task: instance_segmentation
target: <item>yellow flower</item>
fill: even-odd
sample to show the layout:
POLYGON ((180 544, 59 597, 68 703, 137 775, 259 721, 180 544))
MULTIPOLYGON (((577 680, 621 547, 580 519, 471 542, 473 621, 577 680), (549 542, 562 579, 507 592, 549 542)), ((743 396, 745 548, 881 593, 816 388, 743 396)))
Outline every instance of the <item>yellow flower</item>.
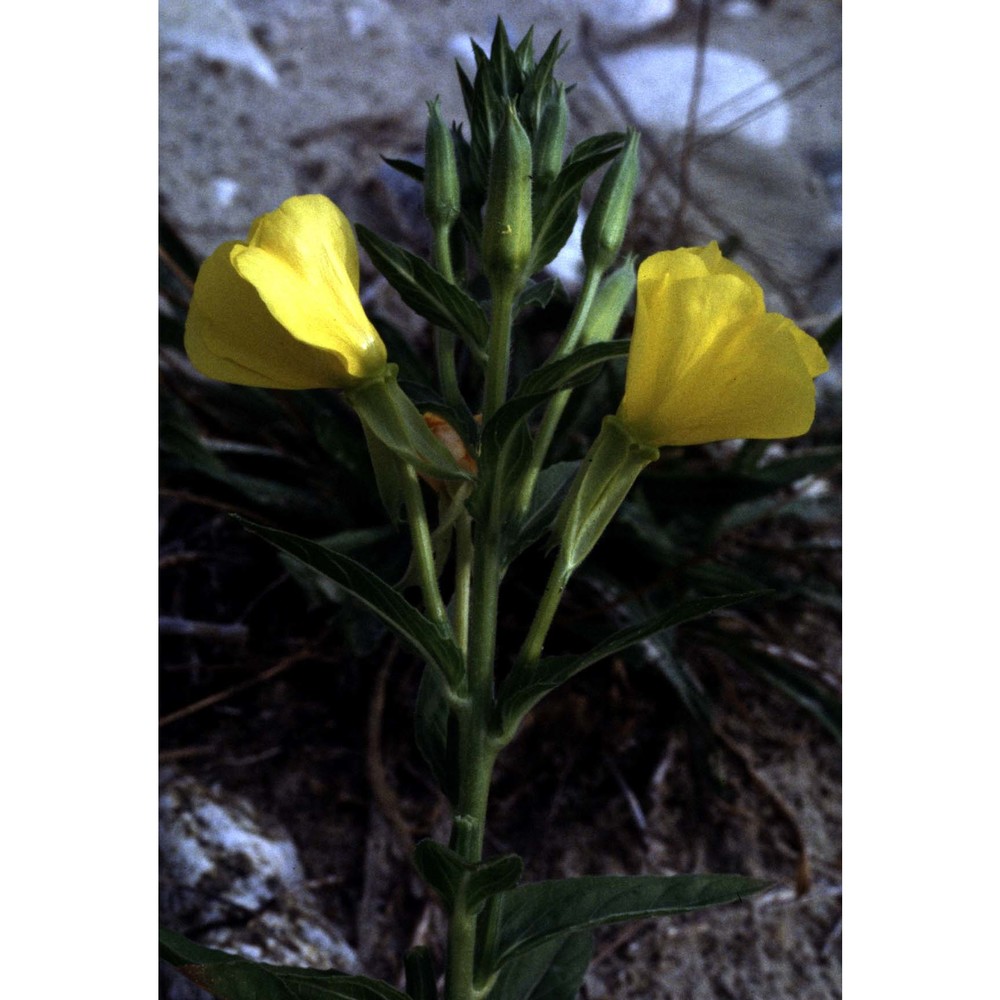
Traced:
POLYGON ((685 248, 657 253, 643 261, 638 271, 636 316, 628 361, 625 392, 618 414, 637 438, 652 445, 690 445, 735 438, 771 439, 801 435, 811 427, 815 410, 814 378, 827 370, 829 364, 817 342, 786 317, 765 311, 762 289, 749 274, 723 257, 715 241, 703 248, 685 248))
POLYGON ((185 330, 185 349, 196 368, 212 378, 243 385, 291 389, 348 388, 382 372, 386 366, 386 349, 360 303, 358 251, 351 223, 327 197, 315 194, 289 198, 276 210, 259 217, 252 223, 247 243, 229 242, 219 247, 203 264, 195 285, 185 330))

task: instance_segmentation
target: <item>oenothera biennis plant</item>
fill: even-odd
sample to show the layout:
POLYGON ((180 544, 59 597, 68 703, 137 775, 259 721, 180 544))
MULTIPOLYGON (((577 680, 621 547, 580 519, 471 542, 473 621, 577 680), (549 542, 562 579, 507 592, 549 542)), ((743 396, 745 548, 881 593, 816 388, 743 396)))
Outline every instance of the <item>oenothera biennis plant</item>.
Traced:
POLYGON ((430 262, 358 226, 357 238, 402 300, 433 326, 439 385, 421 387, 422 414, 397 382, 395 366, 359 298, 359 261, 355 230, 340 210, 322 194, 295 196, 253 222, 246 242, 225 243, 204 263, 195 287, 184 339, 192 364, 208 377, 255 387, 338 390, 358 413, 387 513, 396 521, 404 511, 413 549, 410 579, 420 585, 422 607, 367 566, 298 535, 257 526, 250 529, 335 582, 380 617, 426 664, 417 705, 416 742, 452 810, 450 839, 418 843, 412 862, 447 912, 448 936, 440 955, 419 947, 404 956, 406 992, 365 977, 258 964, 200 947, 167 930, 162 954, 212 994, 231 1000, 293 995, 302 998, 436 998, 442 974, 446 1000, 570 1000, 577 995, 591 952, 591 930, 604 923, 674 913, 742 899, 766 884, 743 875, 593 876, 523 884, 520 857, 483 855, 493 763, 538 701, 588 666, 664 629, 745 598, 746 594, 688 600, 607 638, 585 654, 545 656, 543 647, 565 586, 606 529, 642 469, 659 456, 659 449, 736 438, 779 438, 806 433, 814 417, 814 379, 827 368, 818 343, 783 316, 766 311, 761 286, 711 245, 660 251, 639 264, 619 261, 639 166, 637 133, 595 135, 566 152, 567 88, 552 76, 560 51, 558 36, 536 62, 530 33, 515 49, 499 23, 489 55, 477 47, 475 79, 459 70, 469 129, 445 126, 435 101, 429 107, 424 165, 389 161, 423 185, 433 247, 430 262), (538 276, 570 237, 586 179, 604 170, 583 234, 584 279, 574 310, 548 361, 511 389, 510 357, 520 311, 552 294, 552 281, 538 276), (627 356, 625 392, 617 413, 607 415, 586 457, 552 489, 549 455, 567 399, 605 365, 627 356), (550 579, 513 663, 497 662, 497 620, 505 569, 530 543, 544 537, 553 553, 550 579), (612 338, 634 292, 638 303, 631 342, 612 338), (426 505, 432 491, 438 499, 436 524, 426 505))

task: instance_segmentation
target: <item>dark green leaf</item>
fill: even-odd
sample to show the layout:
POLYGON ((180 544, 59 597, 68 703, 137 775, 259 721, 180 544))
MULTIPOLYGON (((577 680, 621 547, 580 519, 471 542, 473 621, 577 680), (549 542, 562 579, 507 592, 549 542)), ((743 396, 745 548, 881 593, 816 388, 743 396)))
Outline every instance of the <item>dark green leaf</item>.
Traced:
POLYGON ((415 739, 418 748, 440 788, 453 804, 457 799, 458 786, 456 765, 452 758, 453 736, 453 716, 448 702, 447 689, 439 671, 427 666, 422 675, 418 691, 415 718, 415 739))
POLYGON ((477 913, 490 898, 516 886, 523 871, 523 862, 516 854, 505 855, 475 863, 466 862, 454 851, 432 840, 423 840, 414 849, 413 862, 419 873, 440 897, 447 912, 451 912, 458 894, 464 893, 465 903, 470 912, 477 913))
POLYGON ((531 506, 523 524, 512 541, 505 555, 505 561, 509 563, 540 538, 549 530, 558 512, 561 503, 579 467, 579 461, 557 462, 542 470, 535 485, 531 506))
POLYGON ((528 952, 547 941, 577 931, 617 922, 668 915, 741 900, 770 886, 768 881, 735 875, 681 875, 677 876, 589 876, 523 885, 502 895, 502 919, 497 960, 499 965, 528 952))
POLYGON ((811 714, 839 741, 842 736, 842 703, 838 693, 794 664, 749 648, 745 644, 718 637, 710 637, 705 640, 727 653, 745 668, 770 683, 811 714))
POLYGON ((346 975, 338 972, 286 967, 250 961, 218 950, 198 945, 171 931, 160 929, 160 956, 195 984, 221 1000, 410 1000, 406 996, 384 982, 361 976, 346 975))
POLYGON ((429 839, 424 839, 415 846, 412 859, 414 866, 424 880, 438 895, 446 912, 451 914, 456 899, 468 875, 468 871, 457 854, 443 845, 429 839))
POLYGON ((260 526, 241 518, 236 518, 249 530, 331 579, 368 607, 424 660, 438 668, 449 683, 457 684, 463 670, 461 652, 451 639, 388 584, 362 564, 348 557, 325 548, 318 543, 290 533, 260 526))
POLYGON ((356 229, 359 241, 371 258, 374 264, 412 309, 436 325, 452 331, 462 338, 477 357, 481 358, 489 332, 488 321, 480 305, 466 293, 446 279, 423 259, 383 239, 363 226, 357 224, 356 229))
POLYGON ((437 1000, 438 996, 436 977, 431 957, 430 949, 425 946, 418 946, 409 950, 404 957, 404 962, 406 977, 406 989, 409 996, 415 1000, 437 1000))
POLYGON ((577 996, 592 955, 592 935, 584 932, 548 941, 503 966, 490 993, 490 1000, 574 1000, 577 996))
POLYGON ((424 179, 424 170, 423 166, 408 160, 393 158, 382 156, 382 160, 390 167, 422 184, 424 179))
POLYGON ((682 602, 662 613, 634 626, 619 630, 584 654, 545 658, 532 665, 518 663, 503 684, 498 701, 500 728, 505 734, 532 707, 548 693, 591 665, 667 628, 698 618, 715 610, 760 596, 767 591, 752 591, 746 593, 700 598, 682 602))
POLYGON ((576 223, 583 184, 598 169, 617 155, 626 137, 621 133, 608 133, 585 141, 575 148, 536 206, 532 257, 528 269, 529 273, 536 273, 553 259, 566 243, 576 223))
POLYGON ((545 364, 526 378, 512 398, 500 408, 483 429, 482 438, 483 461, 495 460, 510 433, 532 410, 556 392, 582 385, 596 376, 599 365, 611 360, 627 356, 630 343, 627 339, 605 343, 589 345, 575 351, 564 358, 545 364))
POLYGON ((515 317, 528 308, 533 307, 543 308, 548 304, 556 290, 560 288, 560 284, 557 278, 549 278, 542 281, 531 283, 520 293, 515 302, 513 312, 515 317))

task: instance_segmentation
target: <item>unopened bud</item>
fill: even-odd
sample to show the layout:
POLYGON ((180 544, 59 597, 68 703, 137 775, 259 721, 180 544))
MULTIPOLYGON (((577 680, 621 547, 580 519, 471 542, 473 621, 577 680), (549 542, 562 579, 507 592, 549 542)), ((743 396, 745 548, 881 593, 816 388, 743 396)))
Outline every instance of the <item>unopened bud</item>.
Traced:
POLYGON ((435 229, 450 227, 458 217, 461 209, 459 180, 453 138, 451 132, 441 117, 439 111, 439 99, 428 103, 429 115, 425 144, 424 204, 426 217, 435 229))
POLYGON ((564 84, 558 83, 555 97, 548 102, 542 112, 534 142, 534 179, 536 184, 543 186, 549 184, 555 178, 562 166, 568 118, 568 107, 564 84))
POLYGON ((604 278, 599 288, 592 305, 579 343, 583 345, 608 341, 614 337, 621 319, 633 296, 636 286, 635 256, 629 255, 623 264, 604 278))
POLYGON ((508 103, 505 119, 496 137, 490 168, 482 238, 482 269, 494 287, 521 282, 531 254, 532 244, 532 205, 531 186, 532 156, 531 144, 512 103, 508 103))
POLYGON ((623 242, 636 183, 638 168, 638 132, 630 130, 626 143, 604 175, 593 206, 587 218, 582 237, 582 245, 585 265, 589 269, 605 270, 614 260, 623 242))

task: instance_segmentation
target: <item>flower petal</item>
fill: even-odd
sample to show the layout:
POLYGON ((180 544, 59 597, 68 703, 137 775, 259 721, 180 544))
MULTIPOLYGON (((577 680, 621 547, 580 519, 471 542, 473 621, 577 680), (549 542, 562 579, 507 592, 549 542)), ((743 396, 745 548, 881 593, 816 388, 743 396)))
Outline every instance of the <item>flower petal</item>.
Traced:
POLYGON ((705 247, 662 252, 647 259, 639 269, 636 318, 626 377, 626 388, 619 414, 637 436, 658 446, 696 444, 733 438, 780 438, 804 433, 812 423, 815 407, 814 377, 827 369, 827 362, 817 342, 782 315, 765 312, 762 288, 746 271, 724 259, 715 243, 705 247))
POLYGON ((202 265, 197 278, 185 330, 185 349, 196 368, 209 377, 237 384, 276 388, 313 388, 342 385, 349 380, 344 358, 334 350, 317 350, 296 340, 272 316, 253 287, 236 273, 230 261, 231 251, 240 244, 224 243, 202 265))
POLYGON ((351 380, 373 376, 385 367, 386 355, 383 342, 365 314, 358 297, 358 260, 353 231, 343 214, 324 196, 312 195, 289 199, 276 210, 257 219, 252 226, 249 246, 235 245, 230 258, 237 273, 254 287, 274 319, 302 344, 339 354, 351 380))

